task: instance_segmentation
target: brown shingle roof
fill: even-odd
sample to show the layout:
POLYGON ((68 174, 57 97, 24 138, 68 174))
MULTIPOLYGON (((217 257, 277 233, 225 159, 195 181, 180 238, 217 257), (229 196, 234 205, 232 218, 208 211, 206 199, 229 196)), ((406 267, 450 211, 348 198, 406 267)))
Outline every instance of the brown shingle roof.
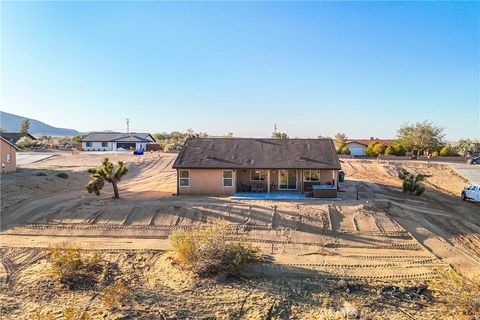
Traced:
POLYGON ((232 168, 281 169, 342 169, 332 139, 264 139, 242 138, 194 138, 186 141, 173 166, 175 168, 232 168))

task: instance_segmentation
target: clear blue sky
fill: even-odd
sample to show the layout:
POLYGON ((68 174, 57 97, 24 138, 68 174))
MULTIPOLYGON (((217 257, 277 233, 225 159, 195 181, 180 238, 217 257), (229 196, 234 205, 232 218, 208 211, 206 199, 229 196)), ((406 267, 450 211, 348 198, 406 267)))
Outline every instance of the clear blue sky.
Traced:
POLYGON ((272 132, 274 123, 293 137, 331 136, 340 131, 353 138, 392 137, 403 122, 428 119, 446 127, 447 139, 479 138, 480 126, 480 22, 480 6, 478 2, 411 3, 361 2, 202 3, 122 2, 1 2, 1 110, 41 120, 53 125, 81 130, 125 130, 124 118, 131 118, 131 130, 152 132, 193 129, 216 135, 231 131, 237 136, 266 136, 272 132))

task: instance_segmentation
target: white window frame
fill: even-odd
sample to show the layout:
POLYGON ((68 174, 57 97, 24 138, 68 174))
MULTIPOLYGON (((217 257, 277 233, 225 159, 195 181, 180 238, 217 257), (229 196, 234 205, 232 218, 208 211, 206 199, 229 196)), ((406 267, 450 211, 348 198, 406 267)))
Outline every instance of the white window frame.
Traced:
MULTIPOLYGON (((250 181, 253 182, 258 182, 267 181, 268 179, 268 170, 260 169, 251 169, 250 172, 250 181), (257 180, 256 179, 252 179, 252 174, 256 171, 264 171, 265 173, 265 178, 264 180, 260 179, 257 180)), ((261 177, 261 173, 259 176, 259 178, 261 177)))
POLYGON ((102 148, 108 148, 108 142, 101 142, 102 146, 102 148), (106 144, 105 146, 103 145, 106 144))
POLYGON ((186 187, 190 187, 190 180, 191 176, 190 174, 190 170, 186 169, 180 169, 178 172, 178 181, 179 187, 186 188, 186 187), (184 171, 188 172, 188 178, 182 177, 181 174, 182 171, 184 171), (181 180, 186 180, 188 181, 188 185, 183 185, 181 184, 181 180))
POLYGON ((222 187, 226 188, 230 188, 234 186, 234 177, 233 170, 223 170, 222 173, 222 187), (224 174, 226 173, 224 172, 231 172, 231 178, 225 178, 224 174), (225 181, 227 180, 231 180, 231 185, 225 185, 225 181))
POLYGON ((321 171, 319 170, 304 170, 303 173, 303 181, 306 182, 320 182, 321 180, 321 171), (311 180, 312 172, 313 171, 319 172, 318 173, 318 180, 314 181, 311 180), (308 172, 308 181, 306 178, 308 172))
POLYGON ((91 141, 87 141, 86 143, 86 147, 92 147, 93 145, 91 141))

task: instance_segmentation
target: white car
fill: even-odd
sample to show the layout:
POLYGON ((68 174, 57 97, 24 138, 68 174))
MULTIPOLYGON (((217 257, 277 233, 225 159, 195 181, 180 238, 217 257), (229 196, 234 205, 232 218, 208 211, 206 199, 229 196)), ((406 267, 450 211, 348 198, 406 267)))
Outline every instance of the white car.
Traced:
POLYGON ((461 195, 462 200, 468 200, 479 201, 480 203, 480 185, 474 184, 473 184, 468 187, 465 187, 462 192, 461 195))

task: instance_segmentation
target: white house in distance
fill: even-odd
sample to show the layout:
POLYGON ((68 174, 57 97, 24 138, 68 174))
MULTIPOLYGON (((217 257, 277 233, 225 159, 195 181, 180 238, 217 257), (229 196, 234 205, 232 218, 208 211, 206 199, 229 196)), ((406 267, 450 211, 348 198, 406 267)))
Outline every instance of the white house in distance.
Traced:
POLYGON ((82 139, 82 150, 87 151, 104 151, 137 150, 141 150, 145 151, 147 148, 147 144, 155 142, 155 140, 151 134, 147 133, 137 133, 133 132, 131 133, 109 132, 91 132, 82 139))
POLYGON ((393 144, 393 140, 387 139, 377 139, 371 138, 369 139, 351 139, 347 141, 345 145, 350 149, 351 155, 356 156, 365 156, 366 154, 365 150, 368 145, 369 144, 376 141, 387 146, 389 146, 393 144))

